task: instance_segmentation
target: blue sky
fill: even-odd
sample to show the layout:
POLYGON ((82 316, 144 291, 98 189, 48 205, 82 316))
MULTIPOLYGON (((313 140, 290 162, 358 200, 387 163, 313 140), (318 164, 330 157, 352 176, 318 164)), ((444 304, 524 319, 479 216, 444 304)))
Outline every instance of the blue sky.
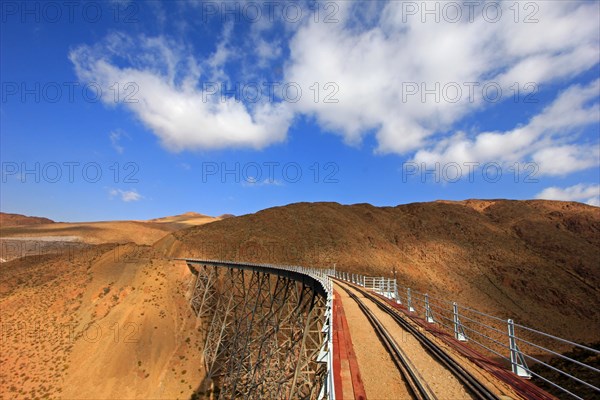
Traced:
POLYGON ((365 202, 381 206, 442 199, 493 198, 527 199, 546 198, 600 204, 600 105, 600 3, 593 1, 482 2, 474 7, 462 2, 241 2, 155 1, 70 2, 2 1, 0 67, 2 90, 0 113, 2 176, 1 211, 43 216, 62 221, 144 219, 193 211, 211 215, 242 214, 299 201, 335 201, 345 204, 365 202))

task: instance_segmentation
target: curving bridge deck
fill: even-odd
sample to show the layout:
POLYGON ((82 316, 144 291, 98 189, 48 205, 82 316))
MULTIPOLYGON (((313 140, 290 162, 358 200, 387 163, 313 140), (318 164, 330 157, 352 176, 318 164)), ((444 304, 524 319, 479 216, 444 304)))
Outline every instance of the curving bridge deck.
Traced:
POLYGON ((243 398, 258 399, 323 399, 334 398, 331 323, 333 294, 331 281, 324 271, 304 268, 206 260, 184 259, 196 278, 191 304, 201 322, 205 342, 204 361, 207 373, 203 390, 225 399, 243 398))

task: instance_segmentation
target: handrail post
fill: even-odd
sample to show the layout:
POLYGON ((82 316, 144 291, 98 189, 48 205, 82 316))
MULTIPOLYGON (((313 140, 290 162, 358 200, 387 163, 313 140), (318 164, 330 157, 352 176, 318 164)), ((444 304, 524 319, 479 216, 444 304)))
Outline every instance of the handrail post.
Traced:
POLYGON ((435 322, 431 311, 429 302, 429 298, 428 294, 425 294, 425 311, 426 321, 430 323, 434 323, 435 322))
POLYGON ((411 289, 409 288, 407 288, 407 307, 409 312, 414 312, 415 310, 412 306, 411 289))
POLYGON ((525 360, 518 347, 515 334, 514 323, 512 319, 507 319, 508 327, 508 333, 510 353, 510 358, 512 370, 513 373, 520 377, 531 378, 531 375, 526 364, 525 360))
POLYGON ((453 315, 454 327, 455 339, 456 339, 460 341, 467 341, 467 339, 459 319, 458 308, 458 304, 455 302, 453 302, 453 315))
POLYGON ((397 280, 395 277, 394 282, 394 294, 395 300, 397 304, 401 304, 401 300, 400 300, 399 296, 397 280))

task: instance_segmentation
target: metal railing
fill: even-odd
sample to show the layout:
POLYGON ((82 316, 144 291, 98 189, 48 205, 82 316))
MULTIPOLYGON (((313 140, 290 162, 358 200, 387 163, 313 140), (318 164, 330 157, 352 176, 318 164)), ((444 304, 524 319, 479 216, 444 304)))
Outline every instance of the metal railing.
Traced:
POLYGON ((306 275, 314 279, 320 283, 327 294, 326 305, 325 319, 322 332, 325 335, 323 345, 317 358, 317 362, 325 362, 327 365, 327 375, 325 385, 323 385, 318 399, 324 399, 335 400, 335 394, 333 364, 333 284, 330 278, 334 270, 328 270, 313 268, 294 266, 273 266, 271 267, 292 271, 306 275))
POLYGON ((593 392, 595 396, 600 396, 600 389, 591 382, 568 371, 570 368, 558 368, 543 360, 557 357, 569 364, 588 372, 600 374, 600 370, 590 365, 560 353, 557 349, 563 349, 568 346, 589 352, 593 355, 600 355, 600 351, 514 322, 513 319, 504 319, 469 307, 461 306, 456 302, 414 290, 406 286, 399 285, 395 279, 384 277, 371 277, 339 271, 332 271, 333 276, 369 289, 406 307, 408 312, 424 318, 427 323, 436 324, 442 329, 453 335, 456 340, 472 345, 492 355, 519 377, 528 379, 534 377, 556 389, 570 398, 583 399, 582 394, 548 377, 548 370, 562 379, 593 392), (539 343, 553 343, 554 350, 539 343), (537 372, 528 366, 528 362, 536 365, 537 372))
POLYGON ((319 363, 326 363, 326 376, 320 390, 318 397, 319 400, 336 400, 334 383, 333 362, 333 283, 330 277, 333 275, 333 270, 310 268, 298 266, 290 266, 267 264, 246 263, 238 262, 214 260, 184 259, 176 259, 185 261, 189 263, 211 263, 228 265, 229 266, 236 265, 242 267, 255 267, 264 270, 283 270, 307 276, 320 284, 326 296, 326 302, 324 316, 323 326, 321 331, 323 335, 323 343, 316 360, 319 363))

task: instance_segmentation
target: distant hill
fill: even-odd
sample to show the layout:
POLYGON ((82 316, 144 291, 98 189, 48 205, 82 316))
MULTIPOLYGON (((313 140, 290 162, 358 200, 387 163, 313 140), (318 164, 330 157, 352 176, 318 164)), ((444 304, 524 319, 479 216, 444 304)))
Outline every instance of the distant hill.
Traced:
MULTIPOLYGON (((10 224, 4 225, 4 216, 13 214, 3 214, 2 225, 0 225, 0 240, 6 241, 25 238, 49 241, 60 241, 62 236, 68 241, 76 241, 91 244, 114 243, 125 243, 132 242, 143 245, 150 245, 170 233, 178 230, 219 220, 219 218, 212 217, 197 213, 190 213, 144 221, 106 221, 69 223, 65 222, 54 222, 45 218, 30 217, 14 218, 9 219, 10 224), (23 221, 17 225, 12 221, 23 221), (35 224, 32 221, 41 221, 35 224), (32 218, 31 222, 27 223, 32 218)), ((12 257, 1 256, 6 259, 12 259, 12 257)))
POLYGON ((35 217, 18 214, 0 212, 0 227, 26 226, 55 223, 51 219, 40 217, 35 217))
POLYGON ((184 227, 195 225, 199 225, 221 219, 221 217, 213 217, 195 212, 186 212, 186 213, 179 215, 157 218, 146 221, 149 222, 165 224, 174 224, 174 226, 179 228, 184 227))
POLYGON ((235 215, 231 214, 223 214, 218 217, 219 219, 223 219, 235 217, 235 215))
POLYGON ((440 288, 440 293, 497 315, 514 317, 519 321, 574 339, 588 342, 598 338, 600 330, 600 209, 579 203, 551 201, 466 200, 457 202, 447 201, 408 204, 395 207, 375 207, 369 204, 343 205, 335 203, 301 203, 267 209, 254 214, 231 218, 175 232, 160 240, 154 247, 168 256, 191 257, 330 267, 335 263, 338 269, 362 274, 391 276, 395 266, 401 283, 434 294, 440 288))

